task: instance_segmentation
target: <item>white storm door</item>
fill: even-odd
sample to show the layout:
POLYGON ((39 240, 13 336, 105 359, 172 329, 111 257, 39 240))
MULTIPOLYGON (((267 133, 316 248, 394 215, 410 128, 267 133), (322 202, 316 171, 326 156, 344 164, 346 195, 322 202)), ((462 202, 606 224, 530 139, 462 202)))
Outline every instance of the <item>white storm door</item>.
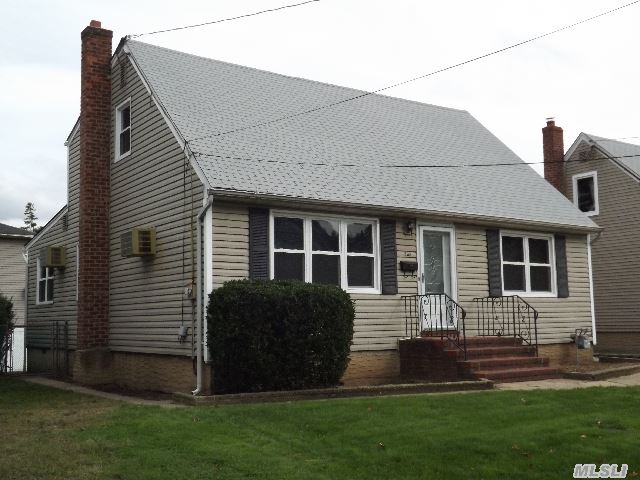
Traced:
POLYGON ((457 328, 457 319, 447 309, 447 297, 453 298, 455 282, 454 273, 454 256, 453 229, 445 227, 433 227, 423 226, 419 228, 420 273, 420 292, 422 296, 420 300, 421 320, 421 329, 429 331, 457 328))

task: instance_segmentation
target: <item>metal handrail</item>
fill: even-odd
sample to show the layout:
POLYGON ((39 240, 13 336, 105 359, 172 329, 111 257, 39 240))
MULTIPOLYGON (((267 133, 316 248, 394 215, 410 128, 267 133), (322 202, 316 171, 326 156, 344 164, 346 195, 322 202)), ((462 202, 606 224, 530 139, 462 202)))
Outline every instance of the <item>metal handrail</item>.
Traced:
POLYGON ((479 297, 472 299, 477 313, 476 320, 476 334, 482 336, 511 336, 522 341, 523 344, 535 347, 536 356, 538 352, 538 329, 537 325, 539 316, 538 311, 521 297, 517 295, 510 296, 486 297, 479 297))
POLYGON ((438 337, 463 352, 465 361, 467 356, 466 341, 466 328, 465 324, 466 310, 448 295, 444 293, 434 293, 432 294, 402 296, 405 310, 405 337, 412 338, 424 336, 433 337, 438 337))

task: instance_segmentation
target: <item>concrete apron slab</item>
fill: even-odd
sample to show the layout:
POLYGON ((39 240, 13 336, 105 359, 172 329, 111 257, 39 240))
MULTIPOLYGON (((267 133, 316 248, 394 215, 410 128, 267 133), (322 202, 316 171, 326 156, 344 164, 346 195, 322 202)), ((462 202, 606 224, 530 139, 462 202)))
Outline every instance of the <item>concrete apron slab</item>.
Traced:
POLYGON ((603 380, 579 380, 563 378, 559 379, 553 379, 525 382, 496 384, 495 387, 498 390, 524 390, 553 389, 560 390, 584 388, 597 387, 613 387, 636 386, 640 386, 640 372, 635 374, 603 380))
POLYGON ((156 406, 164 408, 179 408, 185 406, 171 402, 170 400, 156 400, 146 399, 101 391, 75 384, 52 379, 43 377, 20 377, 20 379, 30 383, 58 389, 102 398, 111 400, 124 402, 136 405, 152 406, 156 406))

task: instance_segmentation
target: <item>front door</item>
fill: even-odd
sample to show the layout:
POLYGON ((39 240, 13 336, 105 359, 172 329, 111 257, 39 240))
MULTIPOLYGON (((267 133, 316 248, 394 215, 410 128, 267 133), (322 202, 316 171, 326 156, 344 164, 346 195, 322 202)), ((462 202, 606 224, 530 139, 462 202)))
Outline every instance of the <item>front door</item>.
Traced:
POLYGON ((422 330, 431 331, 445 329, 456 329, 458 320, 451 314, 451 309, 447 302, 447 298, 454 298, 454 280, 453 276, 454 262, 453 228, 422 226, 419 230, 421 260, 420 265, 420 278, 421 302, 421 312, 422 330))

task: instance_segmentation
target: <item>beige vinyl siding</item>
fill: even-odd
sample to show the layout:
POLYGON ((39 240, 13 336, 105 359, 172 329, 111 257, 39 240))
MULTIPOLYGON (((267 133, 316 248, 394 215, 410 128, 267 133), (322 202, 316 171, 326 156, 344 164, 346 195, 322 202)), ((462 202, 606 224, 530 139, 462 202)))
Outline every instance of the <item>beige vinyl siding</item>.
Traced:
POLYGON ((247 278, 249 273, 249 260, 248 253, 249 249, 248 236, 248 207, 236 205, 214 202, 212 209, 213 267, 213 287, 217 288, 227 281, 247 278))
POLYGON ((26 266, 23 256, 23 248, 26 242, 26 239, 6 238, 0 237, 0 292, 13 301, 13 310, 15 314, 14 325, 23 327, 25 319, 25 288, 26 266))
POLYGON ((66 321, 68 325, 68 347, 74 350, 76 346, 77 306, 76 287, 77 270, 76 255, 77 223, 74 227, 75 233, 71 230, 71 224, 65 232, 64 225, 64 219, 61 217, 29 247, 28 269, 27 322, 27 347, 41 347, 45 348, 51 346, 53 322, 58 322, 61 330, 66 321), (65 246, 66 260, 65 269, 55 269, 53 303, 49 304, 37 304, 38 285, 37 278, 37 260, 41 249, 49 246, 65 246))
MULTIPOLYGON (((121 85, 120 64, 115 64, 112 85, 113 125, 115 125, 115 108, 131 96, 131 154, 111 165, 110 244, 110 307, 109 340, 111 349, 119 351, 188 355, 192 355, 192 340, 191 335, 182 343, 178 339, 179 326, 186 325, 191 333, 192 319, 192 301, 183 294, 191 282, 194 272, 191 259, 195 257, 196 215, 202 204, 203 186, 190 166, 179 144, 133 68, 123 55, 117 61, 126 63, 126 83, 121 85), (152 258, 122 258, 119 239, 123 233, 138 227, 155 227, 157 237, 157 254, 152 258)), ((112 141, 112 160, 115 155, 115 137, 112 141)))
POLYGON ((60 217, 56 222, 48 226, 47 230, 29 246, 27 313, 27 347, 49 346, 51 342, 51 325, 53 321, 68 322, 68 341, 69 348, 76 349, 77 305, 77 246, 79 219, 79 203, 80 133, 78 129, 68 142, 68 168, 67 191, 68 203, 66 211, 66 231, 64 218, 60 217), (38 289, 37 280, 37 258, 40 253, 40 249, 47 246, 64 246, 66 250, 66 269, 56 269, 54 283, 54 304, 42 305, 36 305, 36 297, 38 289))
MULTIPOLYGON (((569 298, 527 297, 523 299, 539 312, 538 329, 539 344, 570 342, 570 335, 578 328, 591 327, 591 317, 587 252, 587 235, 567 235, 567 259, 569 286, 569 298)), ((488 297, 488 270, 486 232, 485 228, 463 225, 456 225, 456 243, 458 282, 458 300, 468 313, 467 326, 472 329, 477 322, 477 315, 473 305, 473 297, 488 297)))
MULTIPOLYGON (((640 182, 631 176, 610 160, 594 160, 580 161, 580 151, 589 152, 590 147, 585 144, 577 148, 566 166, 566 180, 568 197, 573 200, 573 175, 597 170, 599 214, 591 217, 598 225, 604 229, 600 236, 596 236, 592 244, 592 255, 596 324, 597 332, 640 332, 640 208, 640 182)), ((596 156, 602 156, 597 150, 596 156)))
MULTIPOLYGON (((539 329, 539 343, 569 342, 569 336, 576 328, 591 326, 591 319, 586 236, 567 236, 567 251, 570 298, 526 298, 528 302, 540 312, 539 329)), ((405 337, 405 315, 402 295, 415 295, 418 291, 418 279, 416 275, 405 276, 398 268, 399 295, 373 295, 363 294, 351 295, 356 303, 356 315, 352 351, 396 349, 398 339, 405 337)), ((227 280, 246 278, 248 274, 248 208, 243 205, 214 203, 213 216, 213 262, 214 288, 220 287, 227 280)), ((475 318, 472 298, 488 296, 488 272, 486 234, 485 228, 466 225, 455 225, 458 284, 458 298, 469 315, 469 323, 475 318)), ((415 233, 409 235, 403 232, 406 219, 397 218, 396 223, 396 236, 398 263, 403 259, 416 260, 417 242, 415 233)), ((430 222, 418 220, 418 224, 430 222)))
MULTIPOLYGON (((417 293, 416 277, 405 277, 398 271, 399 295, 379 295, 363 294, 351 295, 356 303, 356 314, 352 351, 367 350, 397 349, 397 340, 405 336, 404 304, 401 295, 417 293)), ((248 238, 248 206, 214 202, 213 212, 213 284, 216 289, 228 280, 248 278, 249 243, 248 238)), ((415 260, 416 256, 415 235, 405 235, 402 230, 403 222, 399 220, 396 223, 396 238, 398 253, 398 260, 405 259, 415 260)))

